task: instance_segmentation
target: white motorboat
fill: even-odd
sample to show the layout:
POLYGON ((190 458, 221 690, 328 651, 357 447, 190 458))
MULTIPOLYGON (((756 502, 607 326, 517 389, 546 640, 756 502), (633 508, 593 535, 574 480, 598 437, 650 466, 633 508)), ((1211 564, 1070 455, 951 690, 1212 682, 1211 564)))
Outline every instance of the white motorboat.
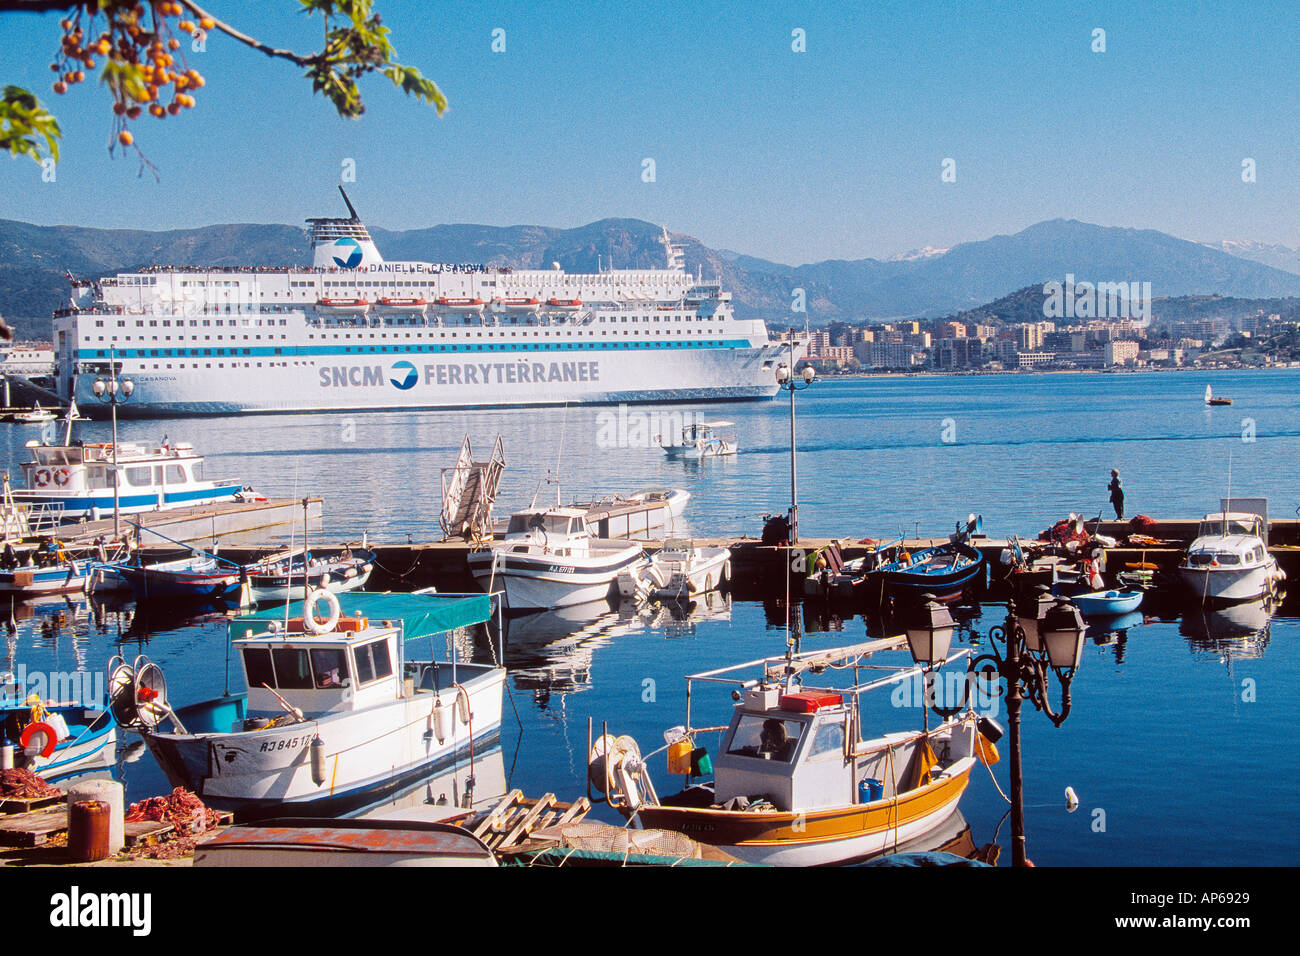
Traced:
POLYGON ((652 554, 644 567, 623 572, 619 578, 620 593, 625 597, 652 597, 662 599, 688 599, 726 584, 730 579, 730 550, 724 547, 696 547, 692 539, 666 539, 662 549, 652 554))
POLYGON ((481 748, 499 735, 505 668, 457 660, 455 639, 448 660, 435 646, 450 632, 487 621, 493 602, 488 595, 351 594, 344 597, 349 616, 341 617, 338 597, 318 590, 284 627, 279 608, 232 621, 230 644, 243 669, 247 691, 172 710, 161 669, 143 659, 111 669, 112 711, 121 723, 139 731, 173 785, 188 787, 210 806, 234 810, 244 819, 272 814, 335 815, 373 803, 450 764, 459 754, 481 748), (428 659, 408 659, 405 642, 428 637, 431 653, 428 659), (322 622, 315 613, 322 600, 330 613, 322 622))
POLYGON ((665 444, 662 436, 656 436, 656 440, 670 459, 681 460, 731 456, 738 453, 738 447, 734 435, 718 435, 718 429, 730 427, 735 423, 728 421, 715 421, 685 425, 682 430, 680 444, 665 444))
POLYGON ((1209 514, 1202 519, 1197 536, 1189 548, 1178 568, 1180 578, 1201 604, 1248 602, 1273 594, 1285 579, 1285 574, 1267 549, 1263 518, 1255 513, 1229 511, 1209 514))
POLYGON ((502 542, 490 549, 469 554, 470 572, 486 591, 505 590, 507 606, 513 611, 559 607, 599 600, 614 595, 619 573, 642 566, 646 560, 640 545, 593 538, 586 527, 586 511, 562 506, 543 510, 535 507, 513 514, 502 542))

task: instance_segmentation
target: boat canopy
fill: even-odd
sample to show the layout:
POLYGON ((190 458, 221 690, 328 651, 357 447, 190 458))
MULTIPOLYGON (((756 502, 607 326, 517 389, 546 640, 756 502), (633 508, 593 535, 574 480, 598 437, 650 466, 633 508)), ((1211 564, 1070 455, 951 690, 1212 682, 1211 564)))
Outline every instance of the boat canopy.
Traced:
MULTIPOLYGON (((342 613, 348 616, 365 617, 372 621, 401 619, 404 624, 404 637, 408 640, 427 637, 490 620, 492 610, 491 595, 392 593, 351 592, 339 596, 342 613)), ((279 604, 253 614, 238 617, 230 623, 230 639, 235 640, 263 632, 271 621, 284 620, 285 605, 279 604)), ((291 618, 301 618, 303 613, 303 600, 291 602, 288 613, 291 618)))

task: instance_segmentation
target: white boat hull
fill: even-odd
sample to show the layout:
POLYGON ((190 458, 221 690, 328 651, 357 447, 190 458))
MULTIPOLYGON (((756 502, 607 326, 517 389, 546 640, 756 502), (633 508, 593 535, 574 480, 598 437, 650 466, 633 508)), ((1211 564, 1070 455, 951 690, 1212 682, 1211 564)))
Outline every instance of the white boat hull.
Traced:
POLYGON ((1184 565, 1179 568, 1180 577, 1196 599, 1203 603, 1220 602, 1224 603, 1249 602, 1272 594, 1281 580, 1281 573, 1275 559, 1271 558, 1263 565, 1247 568, 1191 568, 1184 565))
POLYGON ((550 554, 518 554, 498 549, 494 552, 482 552, 469 556, 470 568, 476 580, 485 591, 505 590, 507 607, 513 610, 544 609, 587 603, 613 596, 619 573, 639 567, 646 560, 640 548, 633 546, 581 556, 561 556, 550 554))
POLYGON ((367 799, 437 766, 477 741, 499 733, 505 671, 497 667, 481 673, 462 681, 470 700, 470 722, 460 719, 455 690, 446 686, 438 696, 426 691, 365 709, 330 715, 280 728, 244 732, 188 735, 145 733, 145 741, 174 786, 187 786, 210 805, 244 812, 323 810, 367 799), (319 784, 313 781, 310 748, 317 734, 325 745, 325 779, 319 784), (441 710, 442 740, 436 735, 434 709, 441 710))

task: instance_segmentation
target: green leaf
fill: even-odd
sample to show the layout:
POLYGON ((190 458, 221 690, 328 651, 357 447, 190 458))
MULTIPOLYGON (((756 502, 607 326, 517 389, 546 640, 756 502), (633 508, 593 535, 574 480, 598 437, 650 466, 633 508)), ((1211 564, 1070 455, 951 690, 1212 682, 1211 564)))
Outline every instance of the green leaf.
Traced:
POLYGON ((3 97, 0 101, 0 150, 9 152, 13 156, 27 155, 39 164, 43 161, 41 140, 44 139, 44 148, 57 164, 59 156, 59 141, 61 137, 61 130, 55 117, 44 108, 33 94, 22 88, 10 85, 5 87, 3 97))

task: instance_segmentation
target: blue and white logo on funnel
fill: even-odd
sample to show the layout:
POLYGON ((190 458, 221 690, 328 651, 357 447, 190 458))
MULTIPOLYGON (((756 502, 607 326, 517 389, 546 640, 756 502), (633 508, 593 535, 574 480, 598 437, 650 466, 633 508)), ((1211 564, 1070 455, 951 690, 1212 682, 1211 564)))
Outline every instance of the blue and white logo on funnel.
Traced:
POLYGON ((400 361, 391 366, 395 377, 389 379, 391 384, 400 390, 408 390, 416 384, 418 377, 417 371, 413 364, 407 361, 400 361))
POLYGON ((361 248, 356 239, 349 237, 344 237, 335 241, 333 245, 334 253, 333 260, 339 268, 353 269, 361 263, 363 255, 361 248))

